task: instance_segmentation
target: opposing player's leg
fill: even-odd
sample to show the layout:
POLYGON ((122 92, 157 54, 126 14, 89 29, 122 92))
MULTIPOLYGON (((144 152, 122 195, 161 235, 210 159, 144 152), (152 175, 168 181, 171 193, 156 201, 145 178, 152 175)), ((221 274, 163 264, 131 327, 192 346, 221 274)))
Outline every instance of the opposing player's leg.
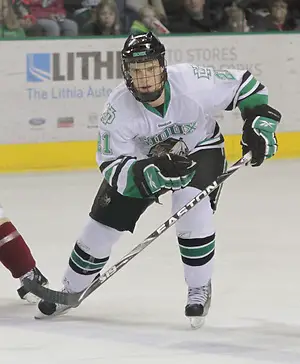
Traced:
MULTIPOLYGON (((185 315, 190 319, 192 327, 196 328, 202 325, 210 307, 211 297, 211 280, 213 271, 213 267, 215 248, 215 229, 213 219, 213 214, 216 208, 219 191, 216 191, 216 193, 205 199, 186 215, 179 220, 176 225, 176 229, 180 251, 184 268, 185 279, 188 287, 188 292, 187 303, 185 309, 185 315)), ((194 178, 189 186, 182 190, 177 191, 173 193, 173 208, 174 212, 180 208, 214 180, 222 173, 225 167, 225 157, 222 149, 206 149, 198 152, 191 156, 197 163, 198 167, 194 178)))
MULTIPOLYGON (((86 288, 95 278, 101 271, 109 259, 113 245, 118 241, 123 231, 128 231, 133 232, 137 221, 141 215, 153 201, 148 199, 139 199, 126 197, 120 194, 114 189, 104 180, 102 183, 96 196, 87 222, 78 239, 75 244, 70 256, 68 266, 63 279, 63 290, 69 292, 78 292, 86 288)), ((68 306, 50 303, 42 300, 38 306, 38 312, 35 317, 39 318, 52 317, 66 312, 71 308, 68 306)))
POLYGON ((23 286, 22 282, 25 277, 30 277, 36 279, 40 284, 45 285, 49 282, 46 279, 36 266, 36 263, 28 246, 19 232, 10 220, 5 214, 4 210, 0 205, 0 261, 11 273, 14 278, 20 279, 21 286, 17 291, 21 299, 26 300, 31 303, 35 303, 38 299, 23 286))

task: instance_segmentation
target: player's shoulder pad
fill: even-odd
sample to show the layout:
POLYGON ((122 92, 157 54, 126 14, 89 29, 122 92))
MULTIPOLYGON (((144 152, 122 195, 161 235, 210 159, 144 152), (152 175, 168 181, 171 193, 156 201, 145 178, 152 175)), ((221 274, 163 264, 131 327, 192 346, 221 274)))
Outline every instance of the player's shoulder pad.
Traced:
POLYGON ((121 126, 126 124, 135 117, 137 111, 136 101, 132 94, 128 90, 124 82, 123 82, 114 89, 110 94, 105 105, 102 113, 100 119, 100 127, 103 126, 110 129, 121 128, 123 127, 121 126))
POLYGON ((190 71, 190 64, 186 63, 179 63, 181 64, 170 65, 167 67, 168 77, 171 78, 177 77, 181 78, 182 76, 184 79, 185 74, 190 71))
POLYGON ((205 91, 213 88, 215 81, 215 75, 213 67, 205 67, 198 65, 187 63, 182 63, 174 65, 168 67, 168 75, 170 79, 176 80, 180 83, 184 85, 186 92, 192 92, 196 89, 198 93, 201 90, 205 91))

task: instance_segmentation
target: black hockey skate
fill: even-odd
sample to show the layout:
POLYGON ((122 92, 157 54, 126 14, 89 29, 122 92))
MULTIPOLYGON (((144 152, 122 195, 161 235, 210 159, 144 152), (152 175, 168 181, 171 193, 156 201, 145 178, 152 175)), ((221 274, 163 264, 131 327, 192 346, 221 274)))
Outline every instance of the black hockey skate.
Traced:
POLYGON ((188 288, 188 297, 187 304, 185 308, 185 316, 189 318, 191 327, 195 329, 200 327, 204 324, 205 318, 208 313, 210 307, 211 301, 211 290, 212 292, 211 284, 210 280, 207 285, 197 288, 188 288))
POLYGON ((20 298, 25 300, 30 303, 37 303, 39 299, 39 298, 26 289, 22 283, 22 282, 24 278, 28 278, 34 280, 35 280, 41 285, 46 286, 48 285, 48 281, 46 277, 40 272, 38 268, 35 267, 29 272, 20 278, 21 286, 17 291, 18 294, 20 298))

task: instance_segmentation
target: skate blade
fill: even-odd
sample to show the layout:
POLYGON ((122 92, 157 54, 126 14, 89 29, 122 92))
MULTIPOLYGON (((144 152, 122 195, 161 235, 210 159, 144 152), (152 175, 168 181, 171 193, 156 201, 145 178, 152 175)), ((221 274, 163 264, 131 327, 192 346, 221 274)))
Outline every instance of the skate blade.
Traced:
POLYGON ((204 325, 205 321, 205 317, 202 317, 198 316, 200 317, 194 316, 196 317, 189 317, 190 323, 192 329, 198 329, 202 327, 204 325))
POLYGON ((62 310, 59 310, 55 312, 51 315, 46 315, 39 311, 34 315, 34 318, 37 320, 48 320, 53 318, 56 317, 62 316, 66 314, 71 308, 72 307, 68 307, 62 310))

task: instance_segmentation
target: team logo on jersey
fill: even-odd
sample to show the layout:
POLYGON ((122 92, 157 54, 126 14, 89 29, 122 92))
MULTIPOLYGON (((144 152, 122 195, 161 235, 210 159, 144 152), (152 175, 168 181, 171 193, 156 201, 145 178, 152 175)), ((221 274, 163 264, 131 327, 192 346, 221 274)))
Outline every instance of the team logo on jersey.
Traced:
POLYGON ((195 65, 191 65, 191 66, 193 69, 194 74, 198 79, 203 78, 210 79, 212 75, 214 75, 221 80, 235 80, 235 78, 233 74, 227 70, 226 69, 222 70, 218 70, 210 68, 203 67, 195 65))
POLYGON ((116 111, 112 105, 108 103, 106 107, 106 108, 102 114, 100 118, 100 122, 101 122, 106 125, 108 124, 112 124, 112 123, 114 120, 116 115, 116 111))
POLYGON ((202 66, 191 65, 193 69, 194 74, 198 79, 203 78, 205 78, 210 79, 212 75, 212 70, 210 68, 200 67, 202 66))
POLYGON ((175 135, 184 135, 189 134, 195 131, 196 130, 197 122, 195 122, 197 121, 185 124, 174 124, 166 128, 161 132, 149 137, 144 137, 140 138, 141 141, 145 143, 151 147, 161 142, 166 140, 171 137, 175 135))

